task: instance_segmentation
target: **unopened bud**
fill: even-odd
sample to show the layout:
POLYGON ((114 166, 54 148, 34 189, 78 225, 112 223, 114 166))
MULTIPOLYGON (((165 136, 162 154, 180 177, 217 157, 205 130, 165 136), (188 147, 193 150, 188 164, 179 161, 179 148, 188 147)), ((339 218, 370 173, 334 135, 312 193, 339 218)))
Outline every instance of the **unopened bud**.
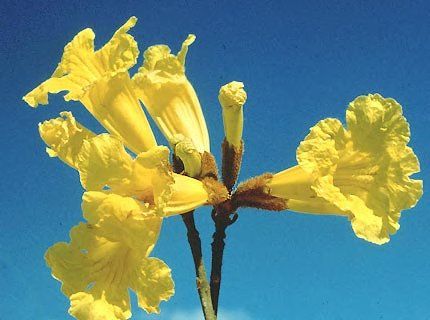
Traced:
POLYGON ((187 175, 191 177, 198 177, 201 172, 201 167, 202 157, 195 147, 191 139, 183 136, 183 135, 178 134, 174 136, 171 142, 175 155, 180 158, 184 166, 184 170, 187 175))
POLYGON ((223 110, 223 119, 225 136, 228 143, 235 147, 239 148, 241 144, 243 128, 243 108, 242 108, 246 101, 247 95, 244 89, 244 84, 241 82, 233 81, 221 87, 218 98, 223 110))

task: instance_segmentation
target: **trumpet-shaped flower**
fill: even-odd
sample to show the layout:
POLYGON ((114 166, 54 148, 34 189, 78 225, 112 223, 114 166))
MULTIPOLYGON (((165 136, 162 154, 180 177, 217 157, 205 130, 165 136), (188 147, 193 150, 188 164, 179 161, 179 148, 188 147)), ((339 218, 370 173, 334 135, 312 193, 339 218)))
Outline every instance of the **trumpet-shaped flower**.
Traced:
POLYGON ((131 318, 130 303, 128 289, 133 290, 137 294, 139 306, 149 313, 159 313, 159 302, 168 300, 174 293, 174 284, 171 277, 171 271, 163 261, 149 256, 157 240, 161 224, 162 218, 156 216, 154 212, 137 200, 113 194, 93 191, 84 194, 82 207, 87 223, 80 223, 71 230, 71 243, 58 243, 47 250, 45 258, 55 278, 62 282, 62 292, 69 298, 71 303, 69 313, 79 320, 122 320, 131 318))
POLYGON ((118 29, 110 40, 100 49, 94 52, 94 43, 95 33, 90 29, 86 29, 78 33, 70 43, 66 45, 61 61, 51 77, 22 98, 32 107, 48 103, 48 93, 57 93, 61 91, 69 91, 64 97, 66 101, 72 100, 80 101, 97 120, 113 135, 117 137, 133 151, 137 153, 148 150, 152 147, 156 146, 156 142, 146 117, 133 90, 132 82, 127 70, 136 63, 139 52, 137 44, 132 36, 127 33, 135 24, 137 19, 133 16, 123 26, 118 29))
POLYGON ((267 190, 271 195, 287 199, 287 205, 289 209, 302 212, 339 214, 350 217, 353 229, 357 236, 373 243, 382 244, 389 241, 389 235, 395 233, 399 228, 400 211, 414 206, 422 195, 422 181, 410 179, 409 176, 419 171, 419 162, 413 151, 407 144, 410 138, 409 126, 402 114, 402 107, 394 99, 385 99, 379 94, 357 97, 349 106, 346 113, 347 128, 346 130, 338 119, 326 119, 321 121, 311 129, 309 134, 297 149, 298 166, 286 170, 274 175, 267 184, 267 190))
POLYGON ((197 95, 193 87, 185 75, 185 60, 189 45, 193 43, 195 39, 195 35, 189 35, 187 39, 183 42, 181 50, 176 56, 172 54, 170 48, 165 45, 157 45, 149 47, 144 53, 144 64, 133 78, 136 94, 143 103, 154 120, 169 142, 173 139, 176 134, 181 134, 188 138, 192 139, 193 144, 200 153, 210 150, 209 137, 206 124, 197 95))
POLYGON ((50 156, 56 156, 79 171, 82 185, 88 191, 101 191, 107 194, 112 193, 142 201, 158 211, 161 216, 185 213, 209 202, 209 194, 202 182, 192 178, 172 173, 168 162, 169 158, 169 149, 162 146, 153 147, 148 151, 140 153, 133 159, 118 139, 108 134, 95 135, 75 121, 71 113, 63 113, 61 117, 47 121, 39 125, 39 130, 43 140, 48 144, 50 156))

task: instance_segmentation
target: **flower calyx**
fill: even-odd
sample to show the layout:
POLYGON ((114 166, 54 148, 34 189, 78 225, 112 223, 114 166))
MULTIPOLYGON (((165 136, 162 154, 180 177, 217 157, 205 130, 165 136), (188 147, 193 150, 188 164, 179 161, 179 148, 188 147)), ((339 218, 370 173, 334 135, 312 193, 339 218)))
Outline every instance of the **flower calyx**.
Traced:
POLYGON ((265 173, 265 174, 252 178, 240 184, 237 189, 232 196, 232 203, 235 208, 242 207, 249 207, 273 211, 280 211, 288 209, 287 200, 285 199, 275 197, 269 194, 266 190, 268 181, 270 181, 273 175, 269 173, 265 173))

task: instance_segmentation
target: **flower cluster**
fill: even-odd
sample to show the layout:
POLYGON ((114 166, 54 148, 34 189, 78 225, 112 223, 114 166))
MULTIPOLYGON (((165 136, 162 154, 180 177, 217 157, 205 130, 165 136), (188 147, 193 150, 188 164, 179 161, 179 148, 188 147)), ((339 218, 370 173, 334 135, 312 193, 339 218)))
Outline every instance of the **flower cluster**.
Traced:
POLYGON ((137 63, 139 52, 136 41, 128 32, 138 20, 132 16, 99 51, 94 48, 94 33, 90 28, 79 32, 65 48, 60 62, 51 77, 27 94, 23 99, 32 107, 48 103, 48 94, 66 91, 65 100, 79 101, 109 133, 96 134, 79 123, 70 112, 62 112, 59 117, 39 124, 39 131, 50 157, 56 157, 78 171, 83 188, 82 211, 85 221, 72 228, 69 243, 61 242, 48 249, 45 257, 54 277, 62 282, 62 291, 70 300, 69 314, 81 320, 126 319, 131 318, 129 288, 137 294, 139 307, 150 313, 158 313, 160 301, 169 299, 175 291, 170 268, 162 261, 150 255, 157 241, 163 219, 169 216, 188 213, 203 205, 215 206, 213 217, 222 235, 230 220, 226 219, 240 207, 248 206, 272 210, 290 210, 307 213, 340 215, 349 218, 356 236, 377 244, 383 244, 398 230, 401 211, 414 206, 422 195, 422 181, 411 179, 412 174, 419 172, 419 162, 412 149, 407 145, 410 138, 409 126, 398 103, 377 94, 357 97, 346 110, 346 129, 338 119, 328 118, 317 123, 297 149, 297 165, 275 174, 264 174, 244 182, 234 189, 241 165, 243 150, 243 107, 247 98, 243 83, 234 81, 221 87, 219 101, 222 107, 225 136, 223 147, 222 173, 223 183, 219 182, 215 161, 211 154, 208 131, 197 95, 185 73, 185 61, 189 46, 195 41, 195 35, 189 35, 176 55, 165 45, 150 46, 143 54, 143 64, 132 77, 128 70, 137 63), (150 115, 174 151, 171 165, 169 147, 158 145, 141 104, 150 115))
POLYGON ((71 300, 70 314, 79 319, 127 319, 131 316, 128 292, 128 287, 137 293, 140 307, 149 312, 159 312, 159 302, 169 299, 175 291, 169 267, 160 260, 149 256, 157 240, 163 217, 189 212, 216 199, 222 200, 222 191, 213 196, 213 185, 173 172, 169 160, 169 148, 158 145, 139 101, 143 103, 170 142, 174 135, 180 134, 191 140, 200 152, 209 151, 209 140, 205 122, 196 93, 185 75, 185 58, 188 47, 195 39, 194 35, 189 36, 176 57, 167 46, 154 46, 147 49, 144 54, 145 60, 138 73, 131 78, 127 70, 136 64, 139 52, 136 41, 128 32, 138 19, 131 17, 100 50, 94 51, 94 33, 90 28, 79 32, 65 48, 61 61, 51 77, 25 96, 24 100, 32 107, 48 103, 48 94, 66 91, 65 100, 79 101, 103 126, 109 133, 96 134, 79 123, 70 112, 62 112, 59 117, 39 124, 39 133, 46 144, 49 156, 58 158, 79 172, 81 184, 86 191, 83 196, 82 211, 87 222, 79 224, 70 231, 71 243, 57 243, 46 252, 46 259, 54 277, 62 282, 62 290, 71 300))

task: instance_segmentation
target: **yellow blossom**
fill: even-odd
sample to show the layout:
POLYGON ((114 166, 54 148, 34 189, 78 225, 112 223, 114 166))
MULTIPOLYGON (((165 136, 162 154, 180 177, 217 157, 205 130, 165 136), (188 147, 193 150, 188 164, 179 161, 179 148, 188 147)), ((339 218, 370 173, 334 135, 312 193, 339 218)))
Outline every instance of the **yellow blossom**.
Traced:
POLYGON ((170 48, 165 45, 157 45, 149 47, 144 53, 144 62, 137 74, 133 76, 136 94, 143 103, 150 114, 168 141, 171 141, 176 134, 181 134, 191 139, 197 150, 201 153, 205 151, 209 152, 210 148, 208 131, 197 95, 193 87, 185 75, 185 60, 189 45, 193 43, 195 39, 195 35, 189 35, 187 39, 183 42, 181 50, 176 56, 172 54, 170 48))
POLYGON ((345 215, 351 220, 353 230, 357 236, 373 243, 382 244, 389 241, 389 235, 394 233, 400 228, 399 219, 402 210, 413 207, 422 195, 422 181, 410 179, 409 176, 419 171, 419 162, 413 151, 407 144, 410 138, 409 126, 402 114, 402 108, 395 100, 384 98, 378 94, 357 97, 349 106, 346 113, 347 130, 344 128, 339 120, 330 118, 321 121, 311 129, 309 134, 297 149, 298 166, 286 170, 274 175, 267 185, 267 190, 271 195, 287 199, 287 205, 289 209, 302 212, 345 215))
POLYGON ((80 223, 71 230, 71 239, 70 243, 59 242, 47 250, 45 257, 46 261, 52 271, 52 276, 62 282, 62 292, 71 299, 69 313, 77 319, 82 320, 122 320, 131 318, 129 288, 137 294, 139 307, 150 313, 159 313, 159 302, 168 300, 174 293, 174 286, 171 276, 171 271, 163 261, 149 256, 157 240, 163 218, 158 217, 147 207, 143 205, 137 200, 113 194, 92 191, 84 194, 82 207, 87 223, 80 223))
POLYGON ((26 95, 23 99, 32 107, 48 103, 48 93, 57 93, 61 91, 69 91, 64 97, 66 101, 72 100, 80 101, 88 110, 109 132, 117 137, 134 152, 137 153, 148 150, 152 147, 156 146, 156 142, 146 117, 133 90, 132 82, 127 70, 135 65, 139 52, 137 44, 132 36, 127 33, 136 23, 137 18, 133 17, 117 30, 113 36, 101 49, 94 51, 94 32, 89 28, 79 32, 65 48, 61 61, 51 77, 26 95))
POLYGON ((142 201, 164 216, 185 213, 205 204, 210 198, 202 182, 192 178, 173 173, 170 168, 169 162, 169 152, 168 148, 161 146, 154 147, 147 151, 139 153, 134 160, 125 150, 120 140, 108 134, 95 135, 75 120, 71 113, 63 113, 63 117, 46 121, 39 126, 40 133, 44 141, 48 144, 50 156, 56 156, 79 171, 81 182, 85 190, 102 191, 106 193, 113 193, 142 201))
POLYGON ((229 144, 237 148, 239 148, 241 144, 243 128, 243 105, 245 104, 247 97, 246 91, 244 89, 244 84, 241 82, 233 81, 221 87, 218 98, 223 110, 223 118, 225 137, 229 144))

